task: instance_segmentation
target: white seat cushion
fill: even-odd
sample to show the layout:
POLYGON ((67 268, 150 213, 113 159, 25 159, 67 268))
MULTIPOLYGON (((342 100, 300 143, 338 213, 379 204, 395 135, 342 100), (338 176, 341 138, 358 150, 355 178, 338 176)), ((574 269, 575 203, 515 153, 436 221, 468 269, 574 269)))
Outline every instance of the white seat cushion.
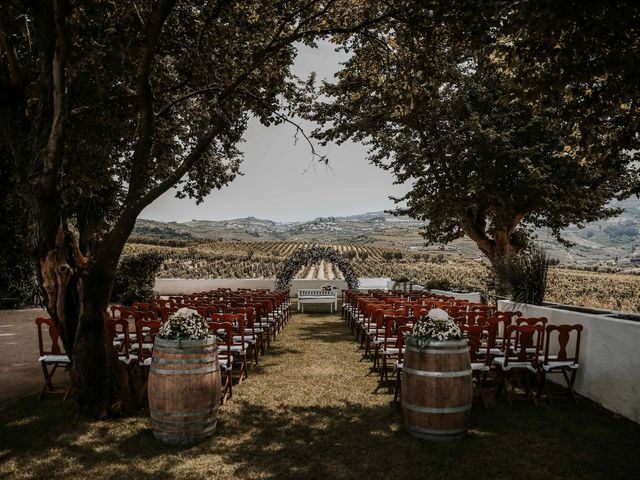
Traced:
POLYGON ((506 357, 498 357, 494 359, 494 363, 502 369, 506 371, 513 369, 526 369, 533 372, 537 372, 536 371, 531 362, 524 362, 520 361, 510 360, 506 367, 505 365, 506 357))
POLYGON ((52 362, 66 363, 70 363, 70 358, 66 355, 45 355, 39 357, 39 361, 41 362, 54 363, 52 362))
POLYGON ((577 369, 580 365, 570 361, 549 361, 548 364, 543 364, 542 367, 546 372, 550 371, 554 369, 567 369, 565 368, 573 369, 577 369))
POLYGON ((481 362, 472 362, 471 365, 473 371, 489 371, 490 369, 488 365, 485 364, 487 363, 481 362))

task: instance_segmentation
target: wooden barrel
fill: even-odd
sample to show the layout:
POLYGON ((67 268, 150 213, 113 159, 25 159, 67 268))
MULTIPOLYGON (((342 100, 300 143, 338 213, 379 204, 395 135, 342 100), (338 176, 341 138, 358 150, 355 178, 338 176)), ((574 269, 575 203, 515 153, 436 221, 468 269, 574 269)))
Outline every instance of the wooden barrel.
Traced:
POLYGON ((221 392, 221 375, 215 338, 196 340, 168 340, 155 337, 153 354, 149 372, 148 395, 153 433, 156 438, 166 443, 177 444, 186 444, 196 442, 209 436, 215 432, 221 392))
POLYGON ((404 422, 407 429, 412 435, 418 438, 433 440, 450 440, 463 437, 466 433, 472 405, 472 374, 467 339, 438 342, 432 341, 420 347, 414 337, 406 336, 401 392, 404 422))

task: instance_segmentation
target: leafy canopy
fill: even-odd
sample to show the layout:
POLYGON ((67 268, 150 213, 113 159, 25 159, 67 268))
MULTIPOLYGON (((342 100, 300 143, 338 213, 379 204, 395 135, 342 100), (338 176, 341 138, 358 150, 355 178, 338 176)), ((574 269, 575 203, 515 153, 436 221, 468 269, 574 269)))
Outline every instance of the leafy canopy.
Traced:
POLYGON ((407 203, 395 211, 428 221, 423 232, 429 242, 448 242, 467 233, 490 258, 515 253, 525 244, 522 225, 550 228, 559 238, 561 230, 569 225, 598 220, 619 212, 606 206, 612 198, 620 197, 630 191, 633 155, 612 129, 605 148, 582 149, 575 141, 576 120, 571 117, 565 100, 541 102, 531 101, 530 92, 514 79, 505 62, 496 61, 496 52, 504 42, 504 36, 497 36, 491 21, 485 21, 486 31, 469 22, 468 14, 455 2, 448 11, 435 1, 429 6, 411 3, 406 17, 396 17, 371 30, 351 37, 344 48, 352 54, 333 83, 324 83, 313 107, 300 107, 307 116, 325 125, 314 134, 325 142, 351 139, 368 143, 370 162, 393 172, 398 182, 412 184, 411 192, 399 200, 407 203))

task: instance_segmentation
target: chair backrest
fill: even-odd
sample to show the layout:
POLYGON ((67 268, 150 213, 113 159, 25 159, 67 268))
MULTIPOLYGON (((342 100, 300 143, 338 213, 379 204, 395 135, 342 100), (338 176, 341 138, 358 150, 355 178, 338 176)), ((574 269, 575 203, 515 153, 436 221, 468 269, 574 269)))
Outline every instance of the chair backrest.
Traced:
POLYGON ((158 317, 156 312, 151 311, 147 310, 148 311, 137 311, 133 312, 133 315, 136 320, 157 321, 158 321, 158 317))
POLYGON ((255 309, 252 307, 238 307, 234 308, 228 308, 225 313, 236 314, 243 315, 244 318, 245 330, 249 330, 252 335, 255 334, 255 309))
POLYGON ((220 340, 227 348, 227 352, 230 353, 233 342, 233 325, 229 322, 216 321, 208 322, 210 332, 220 340))
POLYGON ((141 316, 135 318, 135 326, 138 348, 139 361, 141 362, 146 358, 150 357, 152 353, 152 348, 147 349, 144 345, 146 343, 153 343, 155 336, 159 331, 161 326, 161 322, 157 320, 148 320, 141 316))
POLYGON ((175 307, 164 307, 160 309, 160 315, 162 322, 166 322, 171 314, 177 312, 178 308, 174 306, 175 307))
POLYGON ((471 363, 478 363, 482 362, 488 364, 491 359, 489 354, 490 348, 486 342, 484 347, 482 346, 482 342, 485 331, 484 326, 478 325, 466 325, 461 328, 462 330, 467 333, 471 363))
POLYGON ((504 318, 508 318, 512 321, 509 323, 514 323, 517 319, 523 315, 520 311, 495 311, 492 316, 495 317, 504 318))
POLYGON ((506 328, 512 324, 512 319, 508 316, 494 316, 487 318, 485 325, 488 334, 487 337, 487 343, 490 349, 499 346, 497 341, 500 337, 504 340, 506 333, 506 328))
POLYGON ((127 318, 131 313, 129 307, 118 305, 113 305, 110 307, 111 317, 112 318, 127 318))
POLYGON ((402 361, 404 354, 404 339, 405 335, 410 334, 413 327, 408 325, 403 325, 397 328, 397 337, 396 346, 399 350, 398 355, 398 362, 402 361))
POLYGON ((129 330, 130 326, 129 321, 125 318, 106 318, 106 325, 108 330, 111 335, 111 340, 114 340, 118 334, 122 335, 122 345, 117 354, 121 357, 129 358, 131 348, 130 332, 129 330))
POLYGON ((546 326, 548 319, 545 317, 519 317, 515 319, 515 324, 518 325, 535 325, 540 324, 544 326, 546 326))
POLYGON ((580 341, 583 328, 582 324, 576 324, 572 325, 550 325, 546 326, 546 338, 544 352, 544 365, 549 363, 550 349, 553 344, 558 348, 554 360, 565 362, 572 362, 575 364, 579 364, 580 341), (572 336, 576 336, 573 342, 573 354, 569 356, 568 347, 572 336), (557 338, 557 342, 551 342, 552 335, 557 338), (553 335, 556 331, 558 335, 553 335), (571 334, 575 331, 575 335, 571 334))
POLYGON ((543 324, 529 325, 524 324, 520 325, 510 325, 506 327, 505 340, 505 361, 504 366, 507 367, 510 361, 523 362, 528 362, 535 366, 539 365, 538 364, 542 344, 544 328, 543 324))
POLYGON ((211 321, 215 323, 229 323, 233 326, 234 330, 237 335, 242 337, 240 342, 244 343, 245 327, 245 316, 242 314, 226 313, 221 314, 213 314, 211 317, 211 321))
POLYGON ((59 341, 59 333, 54 321, 50 318, 39 317, 35 320, 38 330, 38 336, 40 356, 49 355, 63 355, 66 353, 60 348, 59 341), (45 339, 42 331, 44 327, 42 326, 46 326, 51 342, 49 347, 45 349, 45 339))
POLYGON ((392 341, 389 339, 393 339, 393 343, 398 344, 398 332, 401 327, 408 326, 408 328, 412 328, 413 324, 417 321, 417 317, 411 316, 384 316, 384 344, 386 345, 392 341))

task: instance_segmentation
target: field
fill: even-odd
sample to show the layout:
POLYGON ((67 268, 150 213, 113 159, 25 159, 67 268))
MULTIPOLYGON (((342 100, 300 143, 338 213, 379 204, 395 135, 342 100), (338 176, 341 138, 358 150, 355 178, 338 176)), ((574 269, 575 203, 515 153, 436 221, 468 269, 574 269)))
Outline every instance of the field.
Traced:
MULTIPOLYGON (((166 257, 159 276, 165 278, 274 278, 288 256, 298 249, 308 247, 314 244, 281 241, 246 242, 185 241, 175 240, 166 241, 135 238, 126 246, 124 254, 128 255, 153 250, 161 253, 166 257)), ((491 270, 486 262, 466 259, 445 253, 423 253, 409 250, 357 245, 331 245, 352 260, 359 277, 388 277, 393 278, 408 277, 412 282, 426 285, 433 288, 446 287, 475 290, 486 293, 490 293, 491 270)), ((640 275, 613 274, 552 267, 550 273, 547 300, 589 307, 638 312, 640 308, 640 275)), ((324 262, 317 265, 308 266, 298 271, 297 278, 318 279, 342 278, 340 272, 331 264, 324 262)))

